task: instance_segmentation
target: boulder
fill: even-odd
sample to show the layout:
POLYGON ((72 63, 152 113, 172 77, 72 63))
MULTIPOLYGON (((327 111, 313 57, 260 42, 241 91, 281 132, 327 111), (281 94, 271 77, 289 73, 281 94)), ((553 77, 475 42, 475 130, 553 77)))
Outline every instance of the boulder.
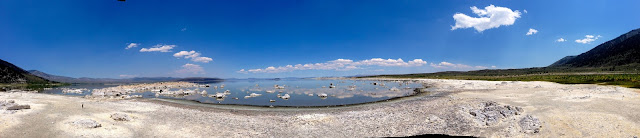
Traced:
POLYGON ((89 119, 83 119, 75 121, 72 124, 79 127, 88 128, 96 128, 101 127, 101 124, 93 120, 89 119))
POLYGON ((17 110, 26 109, 30 109, 30 105, 25 105, 11 104, 13 105, 8 105, 6 109, 7 110, 17 110))
POLYGON ((478 108, 469 110, 469 114, 472 115, 474 119, 484 125, 488 126, 492 126, 497 124, 501 122, 503 119, 511 117, 516 115, 520 115, 523 110, 522 108, 514 106, 507 105, 505 106, 501 106, 494 102, 484 102, 480 104, 479 109, 478 108))
POLYGON ((123 113, 115 113, 111 115, 110 118, 117 121, 130 121, 131 119, 132 118, 128 115, 123 113))
POLYGON ((284 94, 286 95, 279 97, 286 100, 287 100, 291 97, 290 96, 289 94, 284 94))
POLYGON ((539 133, 541 128, 542 127, 540 122, 539 119, 534 117, 530 115, 527 115, 519 121, 519 124, 522 130, 522 132, 527 133, 539 133))

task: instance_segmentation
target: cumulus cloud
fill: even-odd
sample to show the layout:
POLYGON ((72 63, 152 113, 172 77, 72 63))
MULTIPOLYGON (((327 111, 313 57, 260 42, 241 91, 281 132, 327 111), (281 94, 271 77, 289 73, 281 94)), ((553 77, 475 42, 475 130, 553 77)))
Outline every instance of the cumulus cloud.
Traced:
POLYGON ((121 78, 132 78, 138 76, 136 75, 129 75, 123 74, 118 76, 121 78))
POLYGON ((192 61, 197 62, 207 63, 213 60, 211 59, 213 58, 205 57, 195 57, 197 58, 192 58, 192 61))
MULTIPOLYGON (((470 70, 483 69, 487 69, 490 67, 482 66, 473 66, 462 64, 456 64, 448 62, 444 62, 444 61, 437 64, 431 63, 430 66, 435 68, 442 69, 446 69, 463 70, 470 70)), ((491 68, 496 68, 496 66, 491 66, 491 68)))
POLYGON ((172 51, 169 51, 175 47, 177 46, 175 45, 163 45, 159 44, 155 46, 150 48, 143 48, 139 51, 142 52, 170 52, 172 51))
POLYGON ((246 74, 248 74, 248 71, 244 70, 246 69, 242 69, 236 72, 246 74))
POLYGON ((201 53, 191 50, 193 51, 181 51, 177 53, 176 53, 172 56, 179 58, 183 57, 183 58, 187 59, 191 59, 192 61, 197 62, 207 63, 213 60, 212 59, 212 58, 207 57, 203 57, 202 58, 201 53))
POLYGON ((528 32, 527 31, 526 35, 532 35, 537 33, 538 31, 538 30, 531 28, 530 28, 528 32))
POLYGON ((493 28, 497 28, 504 25, 505 26, 511 25, 515 23, 516 19, 520 18, 521 13, 517 10, 514 11, 510 9, 505 7, 500 7, 491 5, 479 10, 476 6, 470 7, 474 14, 475 14, 479 17, 472 17, 462 13, 457 13, 453 15, 455 21, 455 25, 451 26, 451 30, 455 30, 461 28, 470 28, 472 27, 479 32, 489 29, 493 28))
POLYGON ((555 41, 557 42, 564 42, 568 40, 561 38, 560 38, 555 41))
POLYGON ((199 65, 193 64, 186 63, 188 64, 183 65, 181 69, 176 71, 176 73, 183 74, 204 74, 205 72, 203 68, 199 65))
POLYGON ((600 35, 596 36, 590 35, 586 35, 584 39, 578 39, 574 41, 578 43, 586 44, 590 43, 600 38, 601 37, 600 35))
POLYGON ((140 45, 137 43, 129 43, 125 49, 128 49, 137 47, 140 45))
POLYGON ((407 67, 422 66, 428 63, 420 59, 416 59, 406 62, 401 59, 391 59, 373 58, 367 60, 355 61, 348 59, 339 59, 326 62, 322 63, 316 63, 289 65, 276 67, 272 66, 266 68, 260 69, 247 69, 249 70, 242 69, 236 72, 241 73, 272 73, 289 72, 299 70, 335 70, 342 71, 349 70, 358 69, 363 66, 372 66, 395 67, 407 67))
MULTIPOLYGON (((182 56, 189 57, 194 55, 197 53, 194 51, 181 51, 179 52, 174 54, 173 56, 176 57, 184 57, 182 56)), ((198 54, 199 56, 199 53, 198 54)))

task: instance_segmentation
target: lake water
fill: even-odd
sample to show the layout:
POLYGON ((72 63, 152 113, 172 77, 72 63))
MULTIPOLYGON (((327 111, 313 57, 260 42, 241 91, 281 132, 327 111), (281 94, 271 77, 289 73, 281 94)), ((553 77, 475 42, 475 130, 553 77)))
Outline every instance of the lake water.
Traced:
MULTIPOLYGON (((156 97, 155 93, 149 91, 132 94, 141 95, 145 98, 159 98, 189 100, 197 101, 202 103, 219 104, 249 105, 260 106, 330 106, 355 104, 379 101, 399 97, 407 96, 413 94, 415 88, 423 88, 422 84, 409 81, 383 81, 327 80, 305 79, 293 79, 291 80, 250 80, 228 81, 217 83, 210 83, 211 87, 205 87, 181 88, 185 90, 192 90, 196 89, 200 91, 206 90, 209 95, 214 95, 228 90, 230 93, 224 98, 216 98, 198 94, 172 96, 162 95, 156 97), (291 97, 287 99, 278 98, 278 94, 282 96, 287 94, 291 97), (260 94, 260 96, 244 98, 249 96, 251 93, 260 94), (226 87, 216 89, 212 86, 221 86, 222 84, 226 87), (275 88, 274 85, 285 86, 281 89, 275 88), (324 94, 328 97, 319 97, 324 94), (331 84, 336 87, 330 88, 331 84)), ((73 85, 42 91, 45 93, 84 96, 82 95, 90 95, 92 89, 97 89, 117 86, 115 85, 73 85), (62 88, 85 89, 80 93, 63 93, 62 88)), ((170 89, 174 91, 180 89, 170 89)))

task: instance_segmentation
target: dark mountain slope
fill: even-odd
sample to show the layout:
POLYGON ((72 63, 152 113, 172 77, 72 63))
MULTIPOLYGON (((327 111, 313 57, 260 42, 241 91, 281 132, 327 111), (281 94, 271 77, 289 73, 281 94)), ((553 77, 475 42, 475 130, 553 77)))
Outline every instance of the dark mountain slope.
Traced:
POLYGON ((567 62, 568 62, 576 57, 577 56, 567 56, 557 61, 550 65, 550 67, 557 66, 561 66, 567 64, 567 62))
POLYGON ((13 83, 11 84, 18 83, 41 84, 52 83, 54 83, 50 81, 37 76, 32 75, 28 72, 19 67, 16 66, 11 63, 8 62, 0 59, 0 83, 13 83))
POLYGON ((608 67, 628 65, 636 64, 640 64, 640 29, 636 29, 631 31, 605 43, 601 44, 594 48, 586 52, 574 57, 569 56, 564 58, 549 66, 550 67, 608 67))

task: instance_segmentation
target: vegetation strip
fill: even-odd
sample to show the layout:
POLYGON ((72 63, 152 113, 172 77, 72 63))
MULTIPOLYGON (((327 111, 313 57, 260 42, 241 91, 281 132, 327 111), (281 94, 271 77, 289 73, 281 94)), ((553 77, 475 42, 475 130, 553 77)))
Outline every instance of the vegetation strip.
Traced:
POLYGON ((448 79, 471 80, 505 81, 546 81, 559 83, 564 84, 592 84, 613 85, 617 85, 625 87, 634 88, 640 88, 640 74, 579 74, 555 75, 533 74, 511 75, 467 75, 471 73, 463 72, 458 73, 439 73, 417 74, 393 75, 384 75, 361 77, 364 78, 413 78, 436 79, 448 79))

